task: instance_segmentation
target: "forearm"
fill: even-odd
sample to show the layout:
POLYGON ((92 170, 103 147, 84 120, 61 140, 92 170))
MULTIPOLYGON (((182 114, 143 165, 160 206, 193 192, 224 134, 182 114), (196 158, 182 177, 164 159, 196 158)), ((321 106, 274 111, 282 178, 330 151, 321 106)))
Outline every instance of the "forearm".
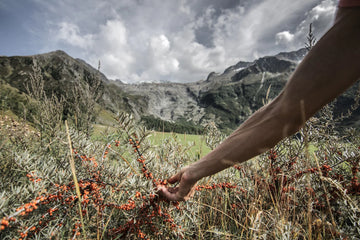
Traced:
POLYGON ((301 121, 301 113, 299 112, 298 116, 292 115, 294 116, 287 115, 282 108, 283 95, 281 94, 273 102, 257 111, 222 143, 215 149, 197 162, 189 166, 197 180, 207 176, 214 174, 235 164, 243 162, 268 150, 281 140, 281 139, 294 133, 301 127, 303 121, 301 121))

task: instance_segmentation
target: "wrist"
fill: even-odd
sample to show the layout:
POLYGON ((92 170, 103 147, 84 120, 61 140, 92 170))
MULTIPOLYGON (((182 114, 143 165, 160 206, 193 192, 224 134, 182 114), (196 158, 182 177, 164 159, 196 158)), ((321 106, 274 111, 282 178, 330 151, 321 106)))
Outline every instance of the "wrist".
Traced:
POLYGON ((189 166, 189 172, 190 177, 193 181, 197 181, 203 178, 217 173, 235 164, 235 162, 227 161, 224 155, 224 151, 220 151, 216 149, 198 161, 190 165, 189 166))

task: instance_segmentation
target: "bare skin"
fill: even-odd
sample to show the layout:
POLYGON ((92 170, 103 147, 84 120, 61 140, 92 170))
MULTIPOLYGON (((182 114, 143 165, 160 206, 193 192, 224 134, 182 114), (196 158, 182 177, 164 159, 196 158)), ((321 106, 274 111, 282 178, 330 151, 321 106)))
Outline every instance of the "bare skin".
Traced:
POLYGON ((180 183, 177 187, 158 186, 159 193, 171 201, 183 201, 188 199, 194 194, 194 186, 201 178, 212 175, 229 167, 245 161, 266 151, 276 145, 280 140, 297 132, 309 118, 325 105, 338 96, 360 78, 360 7, 356 8, 339 8, 334 25, 317 43, 307 55, 294 72, 281 93, 270 103, 257 111, 213 151, 198 161, 184 168, 168 179, 169 184, 180 183))

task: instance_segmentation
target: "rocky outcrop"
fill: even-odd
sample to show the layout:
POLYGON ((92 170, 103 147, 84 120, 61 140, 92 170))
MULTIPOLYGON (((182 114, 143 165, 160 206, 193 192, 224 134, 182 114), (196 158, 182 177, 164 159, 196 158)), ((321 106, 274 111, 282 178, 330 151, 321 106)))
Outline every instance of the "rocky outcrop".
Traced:
POLYGON ((211 121, 215 121, 221 128, 234 128, 246 119, 249 115, 260 107, 267 101, 279 93, 286 82, 288 77, 298 63, 299 57, 304 51, 300 50, 292 53, 283 53, 276 56, 263 57, 253 62, 240 62, 228 68, 222 73, 211 72, 205 80, 192 83, 181 84, 177 83, 153 83, 131 84, 116 83, 125 92, 131 95, 143 96, 146 106, 143 113, 150 115, 169 121, 175 121, 180 118, 200 123, 211 121))

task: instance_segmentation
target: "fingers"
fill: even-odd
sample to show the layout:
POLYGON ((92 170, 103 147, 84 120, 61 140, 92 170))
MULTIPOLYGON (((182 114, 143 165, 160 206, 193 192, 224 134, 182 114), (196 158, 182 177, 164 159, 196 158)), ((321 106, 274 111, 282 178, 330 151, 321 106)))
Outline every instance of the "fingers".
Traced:
POLYGON ((183 170, 181 170, 181 171, 169 178, 168 181, 170 184, 173 184, 179 181, 180 181, 181 177, 183 173, 183 170))
MULTIPOLYGON (((180 189, 177 187, 167 187, 163 185, 159 186, 157 186, 158 192, 160 195, 166 198, 171 201, 181 201, 183 200, 180 195, 179 197, 178 190, 180 189)), ((179 171, 178 173, 172 176, 167 180, 169 182, 167 183, 173 184, 181 181, 182 171, 179 171)))
POLYGON ((193 196, 195 191, 194 184, 187 184, 183 182, 185 181, 180 181, 180 182, 179 186, 175 187, 158 186, 157 188, 160 195, 166 198, 171 201, 185 201, 192 197, 193 196))
POLYGON ((159 194, 164 197, 171 201, 185 201, 194 195, 194 186, 196 182, 189 178, 188 167, 184 167, 186 168, 181 169, 178 173, 172 176, 168 179, 169 184, 179 183, 179 185, 175 187, 172 187, 158 186, 159 194))

